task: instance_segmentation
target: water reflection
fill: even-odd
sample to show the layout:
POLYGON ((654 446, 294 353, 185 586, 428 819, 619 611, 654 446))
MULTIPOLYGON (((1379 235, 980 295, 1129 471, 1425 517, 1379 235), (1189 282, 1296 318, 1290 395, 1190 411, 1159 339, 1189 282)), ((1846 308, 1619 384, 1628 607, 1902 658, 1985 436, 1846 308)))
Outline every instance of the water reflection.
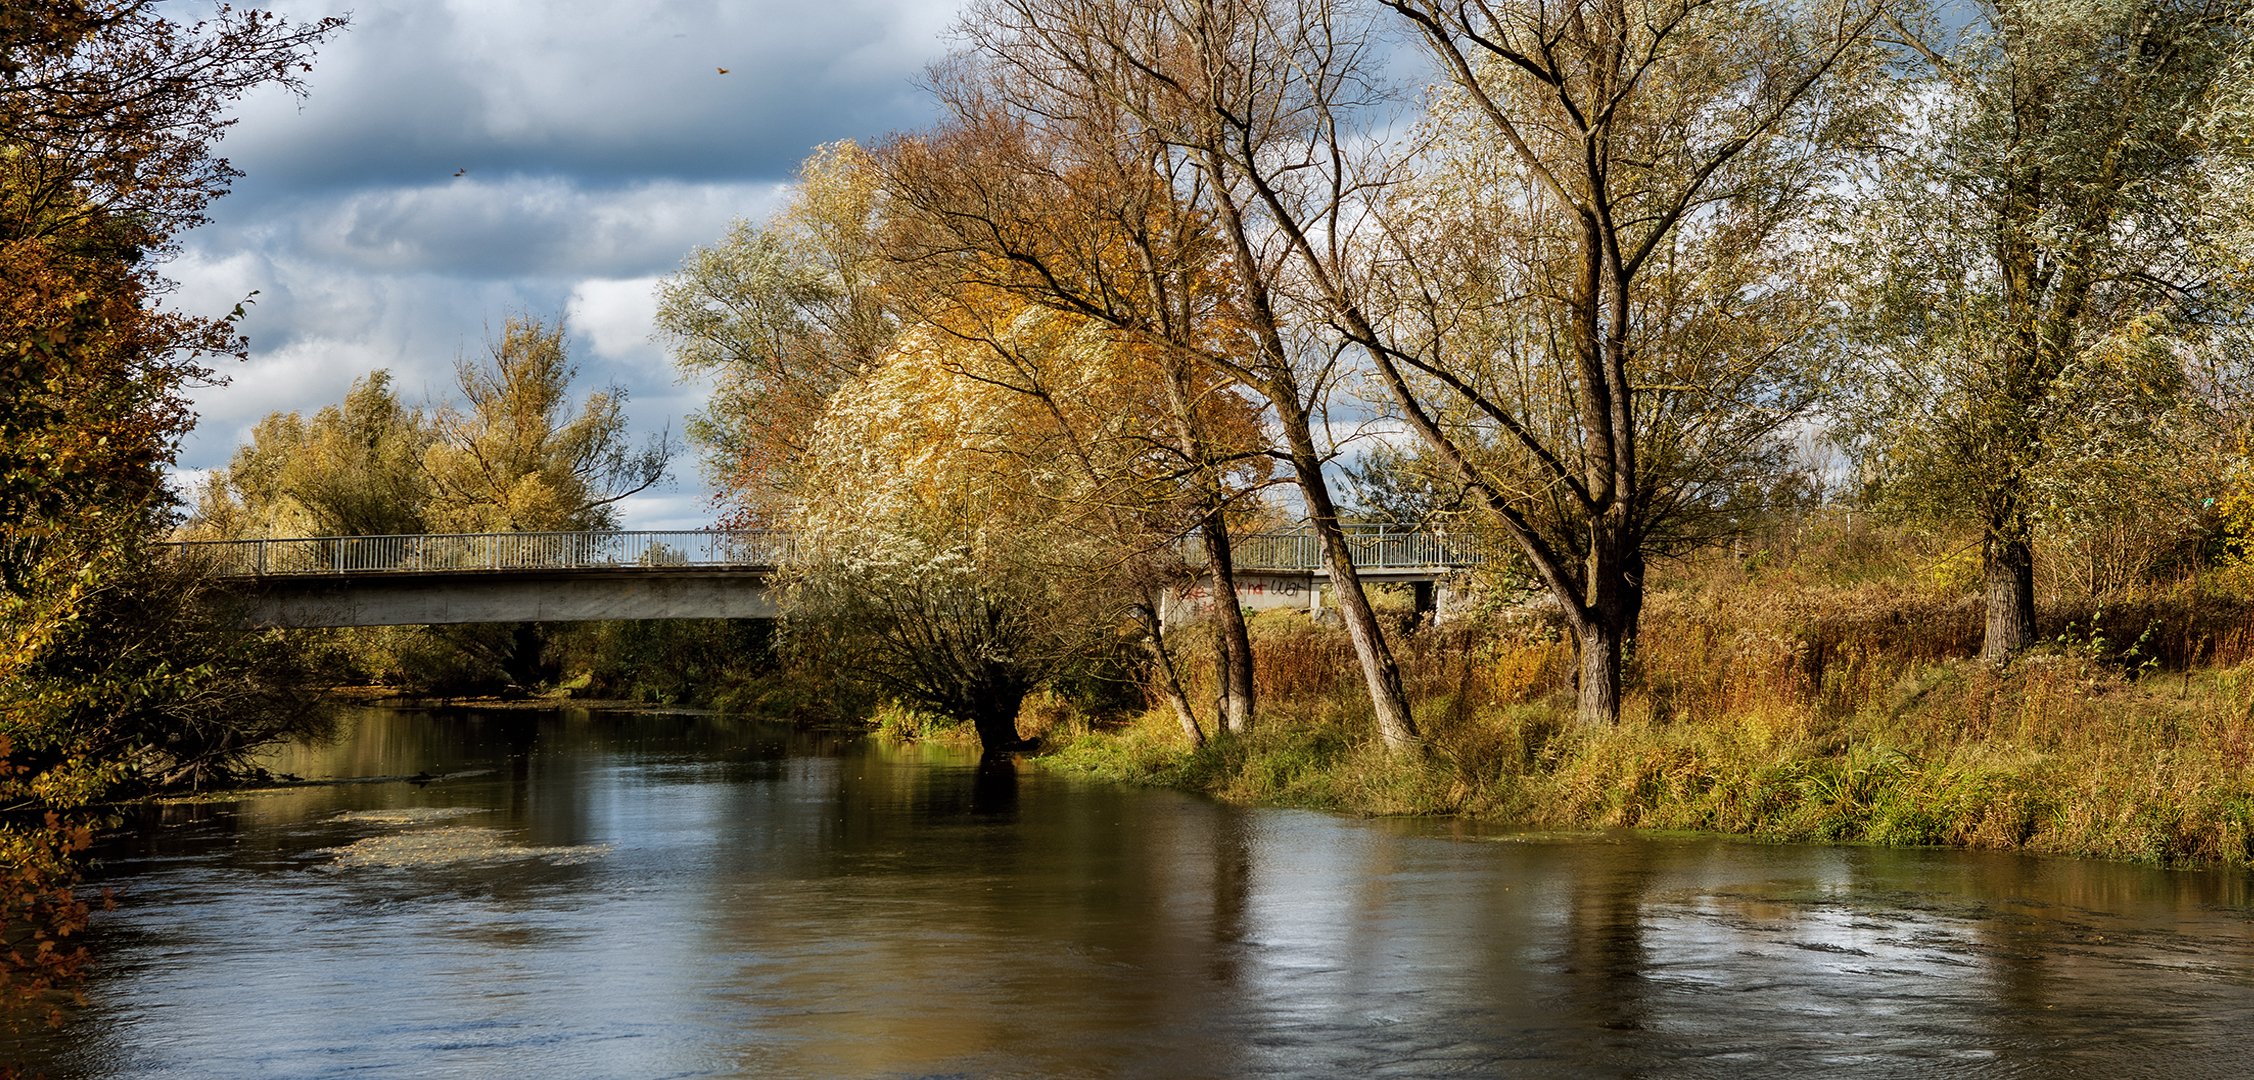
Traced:
POLYGON ((1643 845, 1624 845, 1619 857, 1578 877, 1572 887, 1558 970, 1571 984, 1566 998, 1597 1027, 1609 1031, 1637 1031, 1644 1028, 1644 981, 1651 966, 1644 939, 1644 901, 1655 880, 1643 845))
POLYGON ((342 743, 288 753, 275 767, 304 776, 435 777, 292 789, 228 802, 162 807, 107 853, 126 906, 98 927, 104 972, 78 1025, 4 1046, 6 1060, 60 1077, 380 1074, 638 1076, 1488 1075, 1519 1072, 1666 1075, 2145 1072, 2163 1060, 2172 1076, 2232 1075, 2254 1005, 2247 877, 1960 853, 1765 847, 1696 839, 1525 836, 1441 822, 1367 821, 1226 807, 1171 794, 1074 783, 1026 766, 930 747, 894 747, 697 716, 458 710, 364 713, 342 743))
POLYGON ((1015 758, 1006 754, 984 755, 974 769, 970 808, 973 814, 1008 820, 1015 817, 1018 807, 1018 773, 1015 758))

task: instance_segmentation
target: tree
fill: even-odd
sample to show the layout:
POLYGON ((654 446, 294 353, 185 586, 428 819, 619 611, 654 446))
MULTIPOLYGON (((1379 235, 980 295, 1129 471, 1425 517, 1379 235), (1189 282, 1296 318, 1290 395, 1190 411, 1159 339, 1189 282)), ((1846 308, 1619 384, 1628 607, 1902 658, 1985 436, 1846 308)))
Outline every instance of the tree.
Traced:
POLYGON ((807 480, 821 490, 854 492, 853 499, 811 498, 799 509, 799 557, 785 569, 783 625, 803 648, 830 655, 899 703, 969 722, 989 754, 1022 747, 1015 723, 1023 698, 1115 634, 1125 610, 1116 581, 1116 538, 1105 534, 1107 514, 1083 501, 1054 502, 1041 496, 1051 472, 1071 469, 1059 439, 1037 437, 1049 429, 1034 399, 964 373, 977 359, 963 342, 926 329, 906 333, 878 365, 834 394, 801 461, 807 480))
POLYGON ((229 123, 224 107, 254 87, 274 83, 294 92, 314 44, 344 24, 338 18, 300 25, 267 12, 223 10, 207 22, 185 25, 159 14, 155 0, 29 0, 0 11, 0 523, 0 585, 21 591, 52 544, 76 527, 103 530, 111 515, 144 515, 161 495, 161 466, 190 419, 183 391, 214 374, 201 359, 242 353, 231 319, 166 311, 156 301, 168 287, 157 271, 178 232, 202 223, 204 207, 225 192, 236 174, 210 148, 229 123))
POLYGON ((464 404, 440 406, 432 415, 433 441, 424 458, 433 500, 426 514, 435 527, 451 531, 578 531, 616 527, 615 504, 662 481, 674 448, 662 432, 637 450, 627 437, 623 390, 615 387, 591 393, 572 410, 569 390, 576 373, 561 328, 550 328, 526 316, 510 316, 498 339, 488 343, 487 364, 464 359, 457 364, 457 382, 464 404))
POLYGON ((1347 209, 1325 192, 1336 174, 1334 110, 1361 80, 1359 42, 1335 37, 1335 12, 1321 0, 1176 0, 1129 4, 1106 0, 991 0, 978 6, 965 25, 976 49, 1004 70, 1070 104, 1058 115, 1113 114, 1131 123, 1140 138, 1179 153, 1182 169, 1172 175, 1173 195, 1211 225, 1221 247, 1227 297, 1243 349, 1204 357, 1265 400, 1281 440, 1274 455, 1288 467, 1320 546, 1384 744, 1398 752, 1413 752, 1421 743, 1402 688, 1400 671, 1354 568, 1325 469, 1332 456, 1317 435, 1318 419, 1338 371, 1325 310, 1303 302, 1289 239, 1293 226, 1347 209))
POLYGON ((715 379, 708 409, 692 421, 688 435, 704 448, 706 467, 741 520, 755 520, 786 511, 796 497, 798 462, 827 399, 848 380, 877 361, 898 323, 880 295, 873 227, 879 196, 869 154, 848 141, 823 145, 802 165, 798 190, 791 203, 763 228, 739 220, 718 245, 693 251, 679 272, 660 282, 656 324, 683 370, 715 379))
POLYGON ((429 531, 434 498, 423 461, 436 435, 422 410, 406 406, 392 393, 390 373, 380 370, 355 381, 342 403, 320 408, 309 421, 295 412, 271 414, 254 427, 250 442, 239 448, 225 468, 214 472, 205 485, 185 533, 202 538, 405 535, 429 531))
POLYGON ((2203 162, 2204 182, 2213 194, 2204 211, 2202 262, 2217 268, 2218 292, 2236 301, 2229 313, 2238 317, 2214 339, 2206 371, 2194 375, 2193 383, 2211 404, 2208 446, 2217 451, 2205 478, 2212 487, 2201 501, 2212 498, 2223 556, 2243 565, 2254 565, 2254 330, 2245 318, 2247 301, 2254 296, 2254 46, 2242 42, 2216 87, 2200 129, 2210 149, 2203 162))
POLYGON ((1891 29, 1924 64, 1919 90, 1926 104, 1902 152, 1887 159, 1863 223, 1865 260, 1878 270, 1864 282, 1858 373, 1869 392, 1854 402, 1853 446, 1866 473, 1901 504, 1976 525, 1981 541, 1986 619, 1982 656, 1999 662, 2037 639, 2034 580, 2038 526, 2063 508, 2045 495, 2069 476, 2130 461, 2154 448, 2144 435, 2168 410, 2182 381, 2181 353, 2221 298, 2196 256, 2207 193, 2200 108, 2243 31, 2243 5, 2215 0, 2104 0, 2059 4, 2003 0, 1973 5, 1970 21, 1896 19, 1891 29))
POLYGON ((1778 463, 1780 434, 1806 407, 1801 353, 1819 318, 1798 224, 1870 131, 1877 55, 1864 36, 1876 13, 1864 6, 1689 0, 1476 4, 1387 0, 1383 5, 1416 31, 1447 79, 1423 133, 1422 157, 1369 218, 1291 230, 1292 245, 1343 334, 1363 351, 1401 417, 1519 549, 1562 608, 1580 654, 1578 714, 1585 723, 1611 723, 1619 713, 1623 653, 1636 635, 1650 558, 1709 537, 1778 463))
POLYGON ((1377 441, 1343 469, 1352 515, 1367 523, 1422 526, 1441 525, 1460 519, 1472 508, 1466 505, 1464 488, 1453 467, 1425 452, 1377 441))
MULTIPOLYGON (((1101 101, 1061 101, 1052 88, 1010 77, 1007 69, 967 56, 935 72, 935 86, 951 117, 936 130, 888 145, 877 160, 887 191, 884 247, 894 264, 888 291, 925 323, 983 347, 1001 370, 982 377, 1036 400, 1070 446, 1091 497, 1136 518, 1144 538, 1129 547, 1165 563, 1183 534, 1196 534, 1213 587, 1210 608, 1220 700, 1216 727, 1225 733, 1249 730, 1255 706, 1251 646, 1235 583, 1230 516, 1270 479, 1259 415, 1239 381, 1212 358, 1244 353, 1244 331, 1230 310, 1222 247, 1208 217, 1177 195, 1192 168, 1182 155, 1101 101), (1059 391, 1062 386, 1089 386, 1092 379, 1115 393, 1094 395, 1121 408, 1090 413, 1090 395, 1059 391), (1027 348, 1027 342, 1072 339, 1070 348, 1027 348), (1054 360, 1066 361, 1069 374, 1049 371, 1054 360)), ((1156 592, 1170 583, 1156 571, 1144 579, 1152 593, 1140 607, 1162 687, 1194 743, 1204 737, 1174 672, 1156 592)))
POLYGON ((0 988, 9 1004, 46 1003, 45 992, 67 986, 86 956, 68 942, 87 912, 71 891, 75 855, 89 843, 97 803, 123 784, 163 780, 173 764, 276 734, 230 708, 259 698, 240 639, 208 633, 168 567, 152 566, 144 546, 166 515, 161 470, 189 419, 183 387, 210 374, 200 358, 241 352, 230 320, 162 310, 159 266, 178 230, 193 226, 235 175, 211 151, 227 103, 260 84, 299 89, 294 76, 338 19, 299 25, 264 12, 219 11, 207 22, 187 26, 164 17, 153 0, 31 0, 0 7, 0 864, 9 878, 0 889, 0 988))

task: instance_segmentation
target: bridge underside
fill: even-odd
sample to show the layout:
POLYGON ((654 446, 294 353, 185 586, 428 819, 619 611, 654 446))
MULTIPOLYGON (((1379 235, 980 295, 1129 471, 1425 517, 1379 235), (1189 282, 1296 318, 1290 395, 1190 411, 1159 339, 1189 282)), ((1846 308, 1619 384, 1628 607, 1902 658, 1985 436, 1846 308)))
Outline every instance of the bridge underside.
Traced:
POLYGON ((400 573, 330 576, 280 576, 255 579, 242 595, 247 622, 266 627, 319 627, 669 619, 774 618, 776 613, 766 570, 685 568, 635 568, 606 570, 400 573))

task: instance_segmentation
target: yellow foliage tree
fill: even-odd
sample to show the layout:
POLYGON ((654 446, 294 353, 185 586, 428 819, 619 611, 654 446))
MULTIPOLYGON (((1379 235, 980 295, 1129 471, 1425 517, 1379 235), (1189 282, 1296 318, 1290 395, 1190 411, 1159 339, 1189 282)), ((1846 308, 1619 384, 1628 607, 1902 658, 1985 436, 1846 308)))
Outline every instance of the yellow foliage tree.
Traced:
MULTIPOLYGON (((1074 99, 987 57, 967 57, 940 68, 933 77, 949 117, 938 128, 890 143, 877 157, 886 184, 885 249, 895 263, 889 282, 898 307, 966 341, 982 343, 999 360, 1001 384, 1045 403, 1058 430, 1073 431, 1091 469, 1100 444, 1121 457, 1115 474, 1133 489, 1125 502, 1155 537, 1196 537, 1209 578, 1220 731, 1246 731, 1255 710, 1251 647, 1234 583, 1232 526, 1260 506, 1258 495, 1273 479, 1262 411, 1233 361, 1256 350, 1227 274, 1228 254, 1210 212, 1177 190, 1194 170, 1183 152, 1102 100, 1074 99), (1064 356, 1077 357, 1088 376, 1126 390, 1136 427, 1126 430, 1095 417, 1085 431, 1058 407, 1057 379, 1042 368, 1064 356), (1043 335, 1077 340, 1069 351, 1029 349, 1043 335)), ((1154 598, 1143 606, 1161 684, 1193 742, 1203 735, 1173 672, 1154 598)))
POLYGON ((422 411, 405 406, 392 392, 389 372, 378 371, 355 381, 342 404, 322 407, 309 419, 295 412, 269 414, 254 427, 251 439, 205 484, 186 532, 192 538, 395 535, 428 532, 431 495, 422 460, 435 435, 422 411))
POLYGON ((427 516, 433 527, 447 531, 570 531, 615 527, 617 503, 662 481, 671 457, 671 441, 662 434, 637 449, 626 434, 625 391, 616 387, 591 393, 573 408, 570 387, 577 372, 561 330, 525 316, 506 319, 500 337, 489 344, 485 363, 465 359, 457 364, 457 385, 464 403, 438 408, 432 418, 433 440, 423 459, 432 494, 427 516))
POLYGON ((786 572, 785 626, 806 649, 833 656, 904 705, 971 722, 989 753, 1022 746, 1014 721, 1026 694, 1116 639, 1127 611, 1114 578, 1123 571, 1115 518, 1102 503, 1063 492, 1087 475, 1039 400, 980 376, 981 358, 960 340, 924 327, 908 331, 874 367, 833 393, 800 462, 808 490, 853 493, 851 498, 810 498, 799 507, 802 558, 786 572))

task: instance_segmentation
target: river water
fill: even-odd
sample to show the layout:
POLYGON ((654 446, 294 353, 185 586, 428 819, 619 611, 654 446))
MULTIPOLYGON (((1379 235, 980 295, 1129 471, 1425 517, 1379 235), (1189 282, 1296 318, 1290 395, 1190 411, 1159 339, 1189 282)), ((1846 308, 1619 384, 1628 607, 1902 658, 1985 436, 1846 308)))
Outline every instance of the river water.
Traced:
POLYGON ((308 777, 430 777, 313 787, 152 811, 144 837, 111 846, 100 874, 121 902, 97 923, 91 1004, 67 1028, 0 1043, 0 1053, 31 1072, 61 1077, 1342 1076, 1526 1075, 2243 1076, 2254 1070, 2254 883, 2246 876, 1976 853, 1764 846, 1712 838, 1528 834, 1427 820, 1368 820, 1235 806, 1061 778, 1027 765, 982 768, 960 749, 889 745, 704 716, 501 710, 362 710, 335 745, 287 751, 277 767, 308 777))

